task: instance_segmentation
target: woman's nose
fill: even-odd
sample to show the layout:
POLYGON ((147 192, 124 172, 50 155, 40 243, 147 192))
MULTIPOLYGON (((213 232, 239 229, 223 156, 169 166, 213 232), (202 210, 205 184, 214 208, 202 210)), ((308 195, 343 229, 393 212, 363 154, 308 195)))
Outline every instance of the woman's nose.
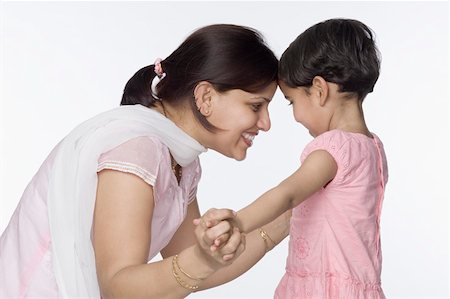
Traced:
POLYGON ((257 125, 259 129, 266 132, 267 131, 270 129, 271 125, 268 109, 263 109, 261 112, 257 125))

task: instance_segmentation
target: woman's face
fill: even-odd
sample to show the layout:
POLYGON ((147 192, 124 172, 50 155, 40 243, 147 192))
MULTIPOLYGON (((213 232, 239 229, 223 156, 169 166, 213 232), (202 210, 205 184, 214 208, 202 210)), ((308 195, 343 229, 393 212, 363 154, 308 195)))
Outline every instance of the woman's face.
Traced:
POLYGON ((247 149, 252 146, 254 138, 258 135, 259 131, 268 131, 271 125, 268 110, 268 106, 276 90, 277 86, 276 82, 274 82, 261 91, 256 93, 251 93, 238 89, 231 90, 223 93, 215 92, 211 102, 211 114, 206 118, 210 123, 220 129, 212 135, 208 143, 208 147, 236 160, 243 160, 246 156, 247 149))

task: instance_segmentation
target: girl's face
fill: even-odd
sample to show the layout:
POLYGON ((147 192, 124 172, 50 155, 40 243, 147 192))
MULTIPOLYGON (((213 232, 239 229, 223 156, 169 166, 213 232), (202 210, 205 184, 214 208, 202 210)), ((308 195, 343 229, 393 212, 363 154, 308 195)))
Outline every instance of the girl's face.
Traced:
POLYGON ((222 93, 215 92, 211 102, 211 114, 206 118, 210 123, 220 129, 212 135, 208 143, 208 147, 236 160, 243 160, 246 156, 247 149, 252 146, 254 138, 258 135, 259 131, 268 131, 271 125, 268 110, 268 106, 276 90, 277 86, 275 81, 259 93, 251 93, 238 89, 232 90, 222 93))
POLYGON ((321 121, 323 118, 321 115, 321 107, 317 104, 317 100, 314 95, 312 95, 307 87, 298 87, 294 88, 287 86, 284 82, 280 81, 279 84, 281 90, 285 97, 290 103, 293 107, 293 112, 295 120, 300 123, 309 130, 310 135, 314 137, 318 136, 323 131, 321 121))

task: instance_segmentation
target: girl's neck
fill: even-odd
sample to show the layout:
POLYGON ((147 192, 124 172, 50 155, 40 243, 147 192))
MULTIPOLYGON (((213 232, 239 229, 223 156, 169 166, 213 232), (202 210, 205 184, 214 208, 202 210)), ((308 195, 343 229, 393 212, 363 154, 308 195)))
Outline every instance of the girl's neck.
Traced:
POLYGON ((342 99, 335 109, 330 119, 329 130, 337 129, 348 132, 364 134, 369 137, 373 137, 372 136, 367 126, 365 121, 364 114, 362 106, 362 102, 356 99, 342 99))

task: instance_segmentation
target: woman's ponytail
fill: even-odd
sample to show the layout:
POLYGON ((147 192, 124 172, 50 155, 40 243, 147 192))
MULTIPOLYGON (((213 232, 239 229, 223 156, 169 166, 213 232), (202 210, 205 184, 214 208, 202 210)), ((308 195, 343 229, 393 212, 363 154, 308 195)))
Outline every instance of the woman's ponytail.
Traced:
POLYGON ((159 100, 153 96, 151 85, 156 75, 154 71, 154 65, 149 65, 138 70, 129 80, 126 84, 124 90, 121 102, 121 105, 131 105, 140 104, 147 107, 153 107, 155 102, 159 100))

